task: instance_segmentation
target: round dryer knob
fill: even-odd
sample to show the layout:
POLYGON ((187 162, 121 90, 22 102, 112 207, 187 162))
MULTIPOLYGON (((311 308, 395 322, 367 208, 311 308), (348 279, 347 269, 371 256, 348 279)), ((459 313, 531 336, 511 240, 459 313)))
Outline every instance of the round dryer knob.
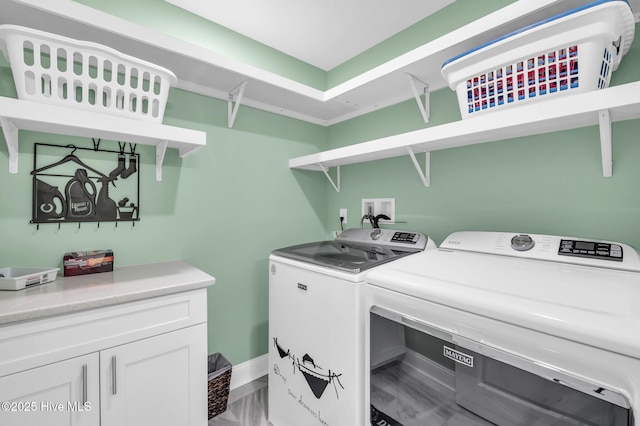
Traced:
POLYGON ((528 235, 524 234, 520 234, 515 236, 511 240, 511 246, 514 250, 519 251, 525 251, 529 250, 534 247, 535 241, 528 235))
POLYGON ((370 233, 370 238, 371 236, 372 240, 378 240, 382 235, 382 230, 378 229, 376 229, 370 233))

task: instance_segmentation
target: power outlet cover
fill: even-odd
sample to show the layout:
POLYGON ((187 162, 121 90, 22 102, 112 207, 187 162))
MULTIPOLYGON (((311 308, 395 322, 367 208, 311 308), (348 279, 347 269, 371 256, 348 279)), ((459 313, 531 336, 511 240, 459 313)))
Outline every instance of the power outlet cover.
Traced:
POLYGON ((348 220, 347 215, 347 209, 345 208, 340 208, 339 211, 339 217, 342 217, 343 219, 342 223, 345 224, 346 224, 348 220))

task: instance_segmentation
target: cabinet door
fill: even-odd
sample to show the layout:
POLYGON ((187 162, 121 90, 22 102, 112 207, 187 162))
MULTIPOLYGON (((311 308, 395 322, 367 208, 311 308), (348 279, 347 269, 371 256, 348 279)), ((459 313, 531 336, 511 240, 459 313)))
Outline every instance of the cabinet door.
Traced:
POLYGON ((138 426, 142 425, 165 426, 203 426, 207 424, 207 346, 206 323, 194 326, 105 350, 100 352, 101 385, 101 412, 102 426, 138 426))
POLYGON ((59 426, 100 426, 99 391, 99 354, 94 353, 6 376, 0 378, 0 426, 31 426, 36 425, 59 426))

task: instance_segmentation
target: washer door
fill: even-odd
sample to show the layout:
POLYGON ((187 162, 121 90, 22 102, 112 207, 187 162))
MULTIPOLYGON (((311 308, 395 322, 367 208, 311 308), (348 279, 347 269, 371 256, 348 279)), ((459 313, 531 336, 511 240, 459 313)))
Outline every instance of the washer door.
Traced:
POLYGON ((272 254, 309 263, 354 273, 358 273, 374 266, 382 264, 403 256, 414 253, 416 251, 400 251, 382 247, 365 245, 343 244, 333 241, 323 241, 303 244, 274 250, 272 254))

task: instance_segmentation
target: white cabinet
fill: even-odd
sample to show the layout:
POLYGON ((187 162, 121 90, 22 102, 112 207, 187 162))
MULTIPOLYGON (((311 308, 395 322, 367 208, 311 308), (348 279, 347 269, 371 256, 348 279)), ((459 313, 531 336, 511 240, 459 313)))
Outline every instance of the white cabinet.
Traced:
POLYGON ((99 355, 94 353, 17 373, 0 378, 0 400, 3 404, 0 413, 0 423, 4 426, 29 426, 36 425, 59 426, 100 426, 100 421, 98 376, 99 372, 99 355))
POLYGON ((43 425, 64 426, 137 426, 141 425, 166 426, 203 426, 207 424, 207 357, 206 288, 69 314, 0 326, 0 401, 5 403, 0 410, 0 425, 23 426, 43 425))
POLYGON ((100 403, 102 425, 124 426, 149 425, 159 426, 194 425, 201 424, 207 412, 207 400, 202 391, 207 385, 207 374, 206 365, 201 362, 206 351, 206 325, 200 325, 105 350, 100 352, 101 379, 100 384, 100 403), (202 416, 194 415, 201 412, 202 416))

